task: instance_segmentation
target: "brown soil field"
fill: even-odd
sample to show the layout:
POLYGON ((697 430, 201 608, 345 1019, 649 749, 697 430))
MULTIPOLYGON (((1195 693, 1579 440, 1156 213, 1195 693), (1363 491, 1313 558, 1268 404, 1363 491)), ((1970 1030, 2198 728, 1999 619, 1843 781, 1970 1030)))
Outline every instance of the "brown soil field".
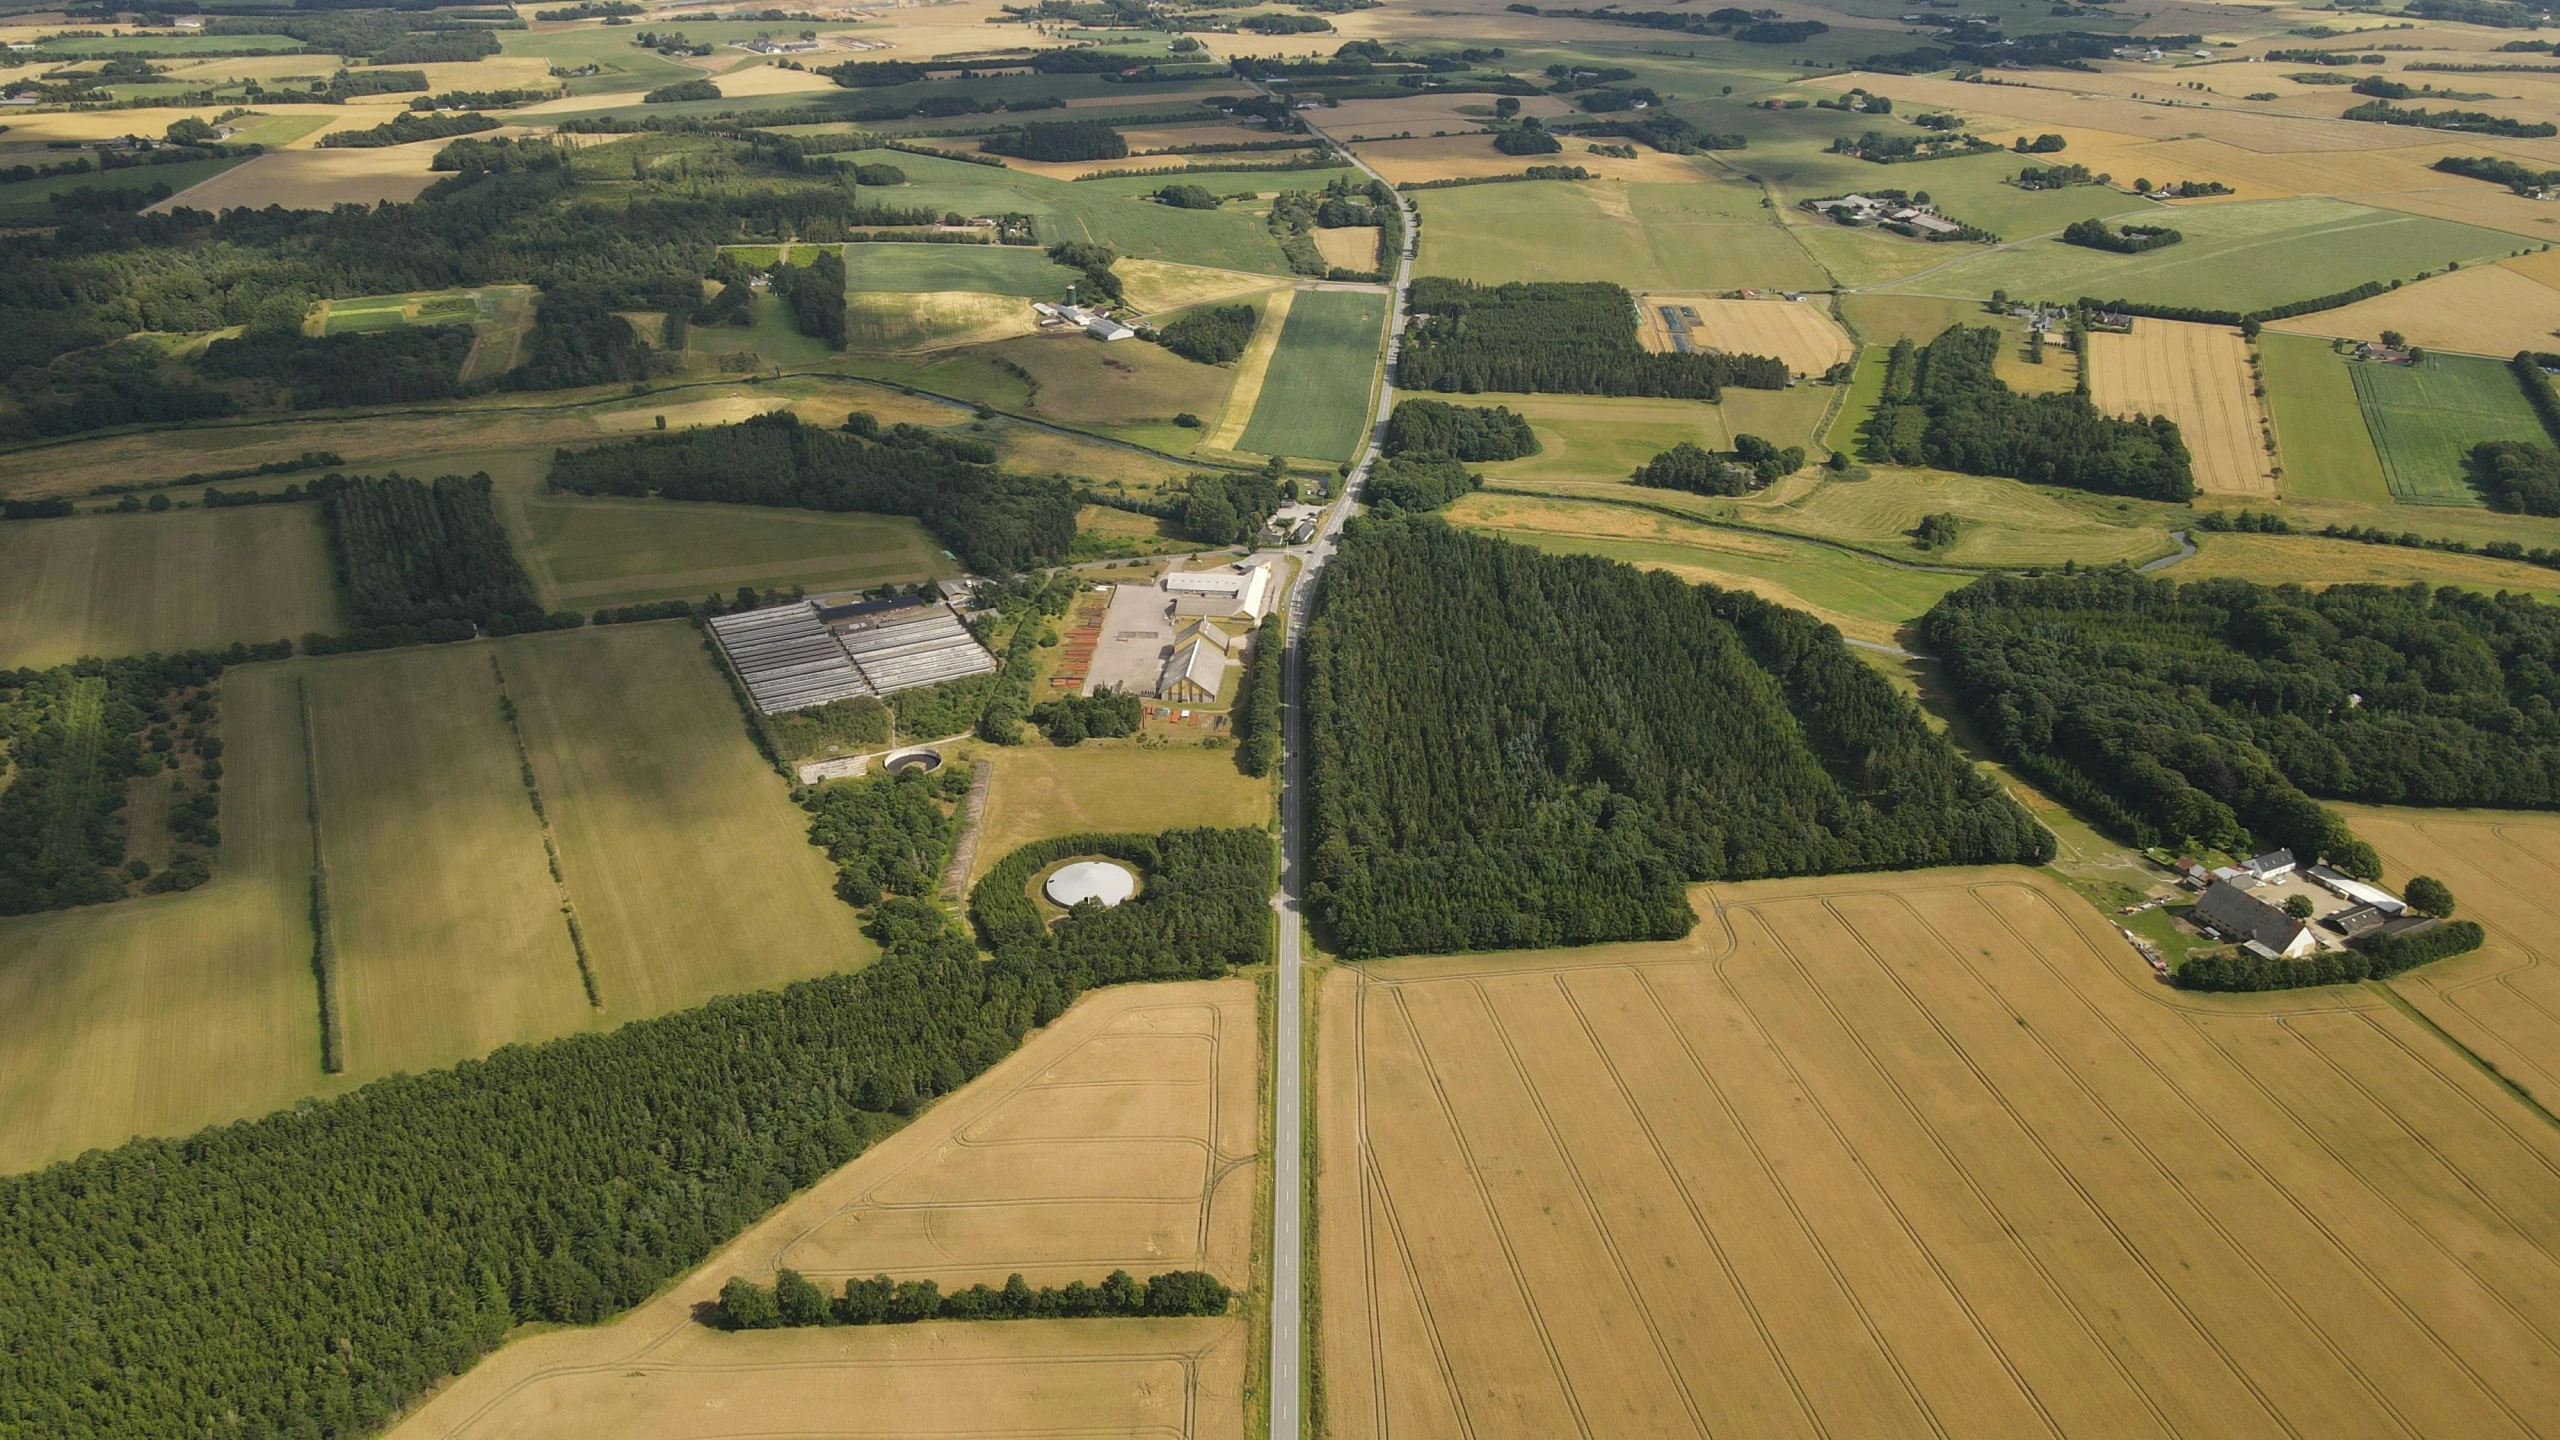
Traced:
POLYGON ((2131 334, 2090 334, 2091 396, 2098 408, 2120 416, 2163 415, 2177 421, 2191 455, 2197 488, 2212 494, 2272 499, 2278 490, 2262 436, 2259 406, 2252 397, 2247 345, 2236 329, 2145 318, 2136 321, 2131 334))
POLYGON ((1676 348, 1658 310, 1663 305, 1686 306, 1700 318, 1691 331, 1692 343, 1702 348, 1729 353, 1763 355, 1781 359, 1797 374, 1819 375, 1855 352, 1855 345, 1827 312, 1827 300, 1736 300, 1672 293, 1647 293, 1638 297, 1640 338, 1649 350, 1668 351, 1676 348))
POLYGON ((2391 988, 2546 1107, 2560 1099, 2560 974, 2549 941, 2560 929, 2560 816, 2525 812, 2445 811, 2346 806, 2354 832, 2377 847, 2395 886, 2414 874, 2432 875, 2453 888, 2460 916, 2481 922, 2490 937, 2481 951, 2407 972, 2390 982, 2391 988))
POLYGON ((1369 272, 1377 267, 1381 231, 1377 226, 1319 228, 1314 235, 1316 246, 1330 267, 1369 272))
POLYGON ((2293 333, 2368 340, 2395 329, 2423 348, 2506 358, 2521 350, 2551 350, 2560 331, 2560 290, 2539 281, 2517 261, 2473 267, 2440 276, 2339 309, 2272 322, 2267 328, 2293 333))
POLYGON ((668 1291, 608 1325, 533 1335, 498 1352, 389 1430, 394 1439, 727 1440, 731 1437, 1174 1436, 1243 1440, 1245 1318, 962 1323, 721 1333, 695 1319, 732 1274, 768 1279, 779 1264, 794 1264, 831 1289, 852 1274, 924 1275, 951 1287, 1015 1270, 1065 1279, 1208 1265, 1236 1283, 1247 1271, 1257 1141, 1254 989, 1235 980, 1114 988, 1090 995, 1006 1060, 870 1151, 780 1207, 668 1291), (1218 1222, 1148 1218, 1173 1196, 1137 1198, 1143 1179, 1188 1166, 1193 1191, 1182 1200, 1205 1217, 1214 1196, 1218 1222), (1158 1234, 1184 1258, 1150 1252, 1158 1234), (1132 1165, 1127 1157, 1152 1149, 1162 1161, 1132 1165))
POLYGON ((327 209, 342 203, 368 204, 412 200, 436 178, 428 168, 441 144, 434 141, 369 149, 293 149, 273 151, 236 166, 148 208, 156 212, 182 206, 209 211, 282 205, 290 209, 327 209))
POLYGON ((1703 923, 1686 942, 1390 962, 1326 975, 1317 1014, 1324 1422, 1332 1435, 2524 1435, 2560 1412, 2560 1131, 2407 1015, 2362 989, 2208 1000, 2168 991, 2095 913, 2048 876, 2007 868, 1698 887, 1703 923))

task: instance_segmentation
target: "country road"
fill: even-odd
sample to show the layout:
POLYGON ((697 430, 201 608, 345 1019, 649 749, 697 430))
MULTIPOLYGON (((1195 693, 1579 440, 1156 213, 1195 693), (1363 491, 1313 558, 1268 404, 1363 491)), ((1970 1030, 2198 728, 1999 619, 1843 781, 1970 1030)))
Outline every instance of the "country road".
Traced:
MULTIPOLYGON (((1318 579, 1376 459, 1394 397, 1395 366, 1405 319, 1405 303, 1418 236, 1418 214, 1410 201, 1399 195, 1406 239, 1396 267, 1384 367, 1370 440, 1312 541, 1302 549, 1303 572, 1290 594, 1284 670, 1285 721, 1282 801, 1282 878, 1274 903, 1279 915, 1272 1062, 1274 1072, 1271 1350, 1269 1379, 1271 1440, 1293 1440, 1304 1432, 1303 1236, 1304 1058, 1302 977, 1306 753, 1303 716, 1304 630, 1318 579)), ((1343 147, 1354 165, 1383 184, 1383 178, 1343 147)), ((1310 121, 1309 131, 1330 142, 1332 138, 1310 121)))

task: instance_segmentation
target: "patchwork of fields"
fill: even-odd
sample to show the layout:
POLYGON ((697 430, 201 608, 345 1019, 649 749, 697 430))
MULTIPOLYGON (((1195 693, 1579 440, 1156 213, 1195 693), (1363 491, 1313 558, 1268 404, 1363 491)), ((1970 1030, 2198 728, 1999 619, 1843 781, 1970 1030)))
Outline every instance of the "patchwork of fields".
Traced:
POLYGON ((2076 897, 2019 870, 1766 883, 1700 891, 1709 919, 1689 941, 1517 956, 1398 961, 1330 975, 1320 998, 1318 1091, 1327 1423, 1335 1435, 1585 1434, 2522 1434, 2560 1403, 2550 1362, 2560 1317, 2560 1221, 2545 1202, 2560 1145, 2542 1119, 2377 998, 2352 991, 2203 1005, 2174 999, 2076 897))
POLYGON ((695 1318, 731 1274, 763 1279, 788 1264, 834 1291, 850 1276, 932 1277, 947 1289, 1020 1271, 1032 1284, 1099 1281, 1108 1270, 1208 1269, 1239 1285, 1248 1278, 1259 1143, 1254 989, 1233 981, 1118 987, 1091 995, 1011 1057, 869 1152, 791 1199, 664 1294, 608 1325, 535 1335, 497 1353, 390 1430, 393 1440, 482 1440, 529 1435, 696 1440, 743 1433, 886 1437, 924 1434, 1245 1436, 1246 1321, 1240 1313, 1214 1319, 961 1323, 720 1333, 695 1318))

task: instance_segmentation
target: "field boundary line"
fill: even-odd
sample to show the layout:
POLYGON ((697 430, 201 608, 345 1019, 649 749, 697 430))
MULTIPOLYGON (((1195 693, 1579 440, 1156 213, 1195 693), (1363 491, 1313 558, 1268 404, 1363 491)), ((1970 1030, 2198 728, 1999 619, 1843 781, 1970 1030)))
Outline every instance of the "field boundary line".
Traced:
MULTIPOLYGON (((2125 1366, 2122 1357, 2092 1323, 2078 1301, 2056 1281, 2044 1258, 2026 1243, 1987 1190, 1856 1029, 1840 1013, 1792 947, 1777 942, 1873 1070, 1878 1074, 1932 1145, 1988 1214, 1998 1219, 2011 1244, 2062 1307, 2079 1323, 2085 1336, 2167 1435, 2179 1429, 2125 1366)), ((1850 934, 1856 946, 1945 1047, 1961 1061, 1967 1073, 1999 1107, 2021 1134, 2027 1135, 2049 1167, 2071 1189, 2166 1300, 2185 1314, 2185 1308, 2146 1258, 2121 1233, 2068 1168, 2048 1150, 2038 1134, 1956 1038, 1829 897, 1822 898, 1823 909, 1850 934)), ((1943 949, 1953 952, 1952 943, 1899 895, 1882 898, 1896 905, 1943 949)), ((2220 1353, 2221 1346, 2189 1316, 2191 1327, 2208 1348, 2220 1353)))
POLYGON ((495 648, 489 652, 489 666, 499 697, 499 708, 519 758, 521 783, 537 821, 558 906, 570 939, 584 992, 592 1009, 605 1010, 594 963, 580 924, 553 829, 518 718, 518 710, 510 695, 495 648))
MULTIPOLYGON (((1750 1152, 1764 1184, 1787 1211, 1809 1253, 1815 1256, 1845 1305, 1856 1316, 1869 1343, 1902 1386, 1905 1395, 1934 1433, 1946 1440, 1948 1431, 1916 1386, 1860 1296, 1842 1274, 1837 1262, 1805 1216, 1796 1195, 1784 1182, 1763 1147, 1654 986, 1645 967, 1630 967, 1661 1023, 1672 1036, 1737 1137, 1750 1152)), ((1738 1006, 1741 999, 1719 964, 1710 972, 1738 1006)), ((1769 1044, 1766 1031, 1752 1018, 1762 1044, 1769 1044)))
MULTIPOLYGON (((1969 1297, 1953 1280, 1943 1262, 1820 1095, 1789 1056, 1766 1021, 1728 977, 1727 984, 1738 1007, 1749 1019, 1789 1080, 1804 1097, 1830 1137, 1862 1177, 1953 1304, 1963 1313, 1975 1336, 2057 1440, 2064 1434, 2040 1395, 2029 1385, 1985 1324, 1969 1297)), ((1760 917, 1769 942, 1799 977, 1809 995, 1915 1123, 1937 1144, 1935 1131, 1898 1079, 1877 1060, 1865 1039, 1816 980, 1796 950, 1765 917, 1760 917)), ((1847 930, 1861 951, 1874 958, 1863 937, 1823 899, 1817 901, 1824 914, 1847 930)), ((1905 992, 1904 1003, 1917 1005, 1905 992)), ((1960 1176, 1965 1171, 1949 1161, 1960 1176)))
POLYGON ((1575 996, 1562 971, 1549 974, 1570 1009, 1637 1128, 1643 1133, 1657 1168, 1679 1198, 1694 1227, 1716 1259, 1729 1291, 1751 1322, 1773 1366, 1785 1382, 1811 1432, 1828 1438, 1830 1431, 1812 1405, 1795 1370, 1772 1334, 1764 1314, 1733 1266, 1729 1252, 1706 1219, 1703 1207, 1670 1161, 1669 1154, 1650 1118, 1643 1112, 1608 1046, 1601 1039, 1579 997, 1575 996))
MULTIPOLYGON (((2266 1186, 2368 1286, 2387 1300, 2408 1324, 2443 1349, 2443 1339, 2412 1310, 2396 1290, 2382 1282, 2289 1186, 2272 1173, 2258 1155, 2234 1139, 2215 1114, 2172 1078, 2156 1059, 2074 987, 2043 952, 2028 942, 2001 911, 1985 903, 1982 907, 2102 1029, 2111 1034, 2171 1094, 2266 1186)), ((2234 1242, 2231 1247, 2245 1265, 2400 1429, 2414 1436, 2420 1433, 2370 1382, 2363 1370, 2269 1273, 2247 1247, 2234 1242)), ((2082 1094, 2117 1126, 2119 1134, 2159 1172, 2198 1216, 2209 1219, 2211 1213, 2077 1071, 2064 1062, 2034 1025, 2021 1026, 2082 1094)), ((2281 1102, 2204 1029, 2202 1021, 2209 1012, 2177 1008, 2173 1012, 2227 1070, 2236 1073, 2279 1115, 2317 1146, 2318 1138, 2295 1112, 2281 1102)), ((2528 1434, 2535 1428, 2516 1415, 2504 1397, 2487 1388, 2457 1356, 2455 1363, 2492 1405, 2528 1434)), ((2347 1173, 2370 1193, 2372 1186, 2350 1167, 2347 1173)), ((1980 984, 1981 976, 1959 952, 1958 959, 1980 984)), ((2003 996, 2001 1007, 2023 1021, 2003 996)), ((2038 898, 2059 916, 2049 897, 2038 898)), ((2284 1428, 2299 1434, 2288 1418, 2284 1428)), ((2090 949, 2084 935, 2081 948, 2090 949)))
POLYGON ((1402 990, 1393 993, 1397 1011, 1412 1038, 1415 1054, 1457 1151, 1466 1166, 1475 1197, 1489 1224, 1575 1425, 1583 1440, 1593 1440, 1589 1422, 1523 1271, 1516 1248, 1483 1181, 1481 1166, 1450 1103, 1445 1084, 1432 1063, 1420 1026, 1414 1021, 1402 990))
POLYGON ((1296 294, 1294 285, 1270 291, 1257 327, 1238 363, 1221 408, 1216 429, 1202 442, 1205 448, 1234 452, 1251 417, 1296 294))
POLYGON ((314 936, 312 960, 319 1014, 322 1068, 325 1073, 342 1074, 346 1064, 342 1005, 343 979, 334 934, 322 834, 320 773, 307 677, 295 676, 305 770, 307 819, 312 855, 310 882, 310 917, 314 936))
MULTIPOLYGON (((1580 1202, 1582 1209, 1610 1262, 1695 1430, 1701 1437, 1710 1433, 1691 1388, 1665 1343, 1659 1323, 1637 1286, 1617 1239, 1595 1201, 1589 1183, 1564 1140, 1546 1100, 1520 1058, 1518 1048, 1492 996, 1486 990, 1483 976, 1465 982, 1483 1009, 1503 1051, 1580 1202)), ((1562 997, 1562 984, 1555 976, 1543 977, 1562 997)))

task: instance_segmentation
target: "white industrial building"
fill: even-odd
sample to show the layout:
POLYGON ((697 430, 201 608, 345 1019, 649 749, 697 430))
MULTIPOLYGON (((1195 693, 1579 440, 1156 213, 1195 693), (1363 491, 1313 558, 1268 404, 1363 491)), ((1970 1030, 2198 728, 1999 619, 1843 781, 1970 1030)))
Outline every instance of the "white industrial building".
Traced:
POLYGON ((864 696, 879 696, 996 671, 998 662, 975 638, 949 604, 926 597, 899 597, 885 600, 821 597, 713 619, 709 627, 754 704, 764 714, 776 714, 864 696))
POLYGON ((1080 328, 1093 337, 1107 342, 1133 338, 1136 333, 1134 329, 1110 316, 1106 312, 1069 303, 1059 304, 1035 301, 1032 306, 1041 328, 1054 331, 1069 328, 1080 328))

